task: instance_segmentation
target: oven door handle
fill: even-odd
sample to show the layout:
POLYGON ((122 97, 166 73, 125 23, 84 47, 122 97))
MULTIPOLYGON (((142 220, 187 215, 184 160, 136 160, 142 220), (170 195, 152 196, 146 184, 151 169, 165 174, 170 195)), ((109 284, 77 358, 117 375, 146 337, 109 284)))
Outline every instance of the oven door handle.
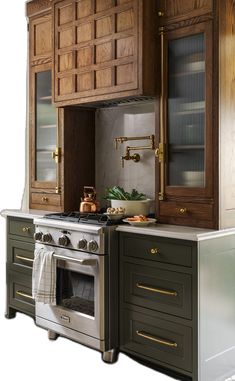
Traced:
POLYGON ((70 257, 65 256, 57 255, 54 254, 53 256, 57 259, 62 260, 71 261, 81 264, 79 265, 90 266, 96 266, 97 264, 97 260, 95 259, 77 259, 70 257))

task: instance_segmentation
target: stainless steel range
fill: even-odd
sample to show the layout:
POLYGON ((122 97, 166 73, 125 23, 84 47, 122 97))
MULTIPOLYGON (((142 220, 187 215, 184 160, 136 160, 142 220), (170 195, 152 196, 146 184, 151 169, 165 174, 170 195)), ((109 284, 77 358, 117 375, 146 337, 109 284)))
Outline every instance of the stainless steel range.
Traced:
POLYGON ((117 272, 118 266, 117 240, 114 226, 110 226, 106 216, 97 214, 87 214, 72 213, 68 214, 51 214, 33 221, 36 226, 35 234, 36 248, 42 247, 47 250, 52 250, 57 260, 56 301, 56 306, 36 302, 36 324, 47 329, 49 338, 54 339, 59 335, 65 336, 103 352, 103 361, 114 362, 117 356, 118 338, 117 282, 118 276, 117 272))

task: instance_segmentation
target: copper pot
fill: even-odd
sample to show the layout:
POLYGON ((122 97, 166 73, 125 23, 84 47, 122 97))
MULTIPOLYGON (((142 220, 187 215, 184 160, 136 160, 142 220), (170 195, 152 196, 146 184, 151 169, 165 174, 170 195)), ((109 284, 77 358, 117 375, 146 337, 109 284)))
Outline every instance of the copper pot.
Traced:
POLYGON ((96 191, 94 187, 88 186, 84 186, 84 196, 81 200, 80 207, 80 212, 83 213, 94 213, 98 211, 99 209, 99 203, 96 199, 96 191))

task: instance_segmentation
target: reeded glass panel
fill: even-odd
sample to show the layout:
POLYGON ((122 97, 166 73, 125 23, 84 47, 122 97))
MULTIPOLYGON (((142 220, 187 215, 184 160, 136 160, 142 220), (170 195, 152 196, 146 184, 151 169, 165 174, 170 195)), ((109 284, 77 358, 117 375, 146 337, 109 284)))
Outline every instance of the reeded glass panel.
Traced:
POLYGON ((169 41, 168 50, 168 140, 168 186, 201 187, 205 187, 205 105, 205 48, 204 33, 169 41))
POLYGON ((51 90, 52 84, 51 75, 51 71, 44 71, 36 74, 36 169, 36 181, 56 182, 56 165, 52 157, 52 151, 55 151, 57 139, 56 116, 56 108, 52 104, 52 97, 51 90))

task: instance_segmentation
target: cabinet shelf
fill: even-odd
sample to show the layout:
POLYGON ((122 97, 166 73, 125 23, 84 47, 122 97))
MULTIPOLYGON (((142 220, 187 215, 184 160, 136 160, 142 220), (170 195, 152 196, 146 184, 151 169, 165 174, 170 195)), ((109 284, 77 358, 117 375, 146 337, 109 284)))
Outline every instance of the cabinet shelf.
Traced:
POLYGON ((52 99, 52 95, 47 95, 49 96, 43 96, 38 99, 41 101, 51 101, 52 99))
POLYGON ((174 78, 185 77, 187 77, 201 74, 205 74, 205 71, 203 70, 194 70, 196 71, 192 71, 186 72, 177 73, 170 75, 170 76, 174 78))
POLYGON ((49 124, 47 125, 41 125, 37 127, 47 129, 53 128, 56 128, 57 127, 56 124, 49 124))

